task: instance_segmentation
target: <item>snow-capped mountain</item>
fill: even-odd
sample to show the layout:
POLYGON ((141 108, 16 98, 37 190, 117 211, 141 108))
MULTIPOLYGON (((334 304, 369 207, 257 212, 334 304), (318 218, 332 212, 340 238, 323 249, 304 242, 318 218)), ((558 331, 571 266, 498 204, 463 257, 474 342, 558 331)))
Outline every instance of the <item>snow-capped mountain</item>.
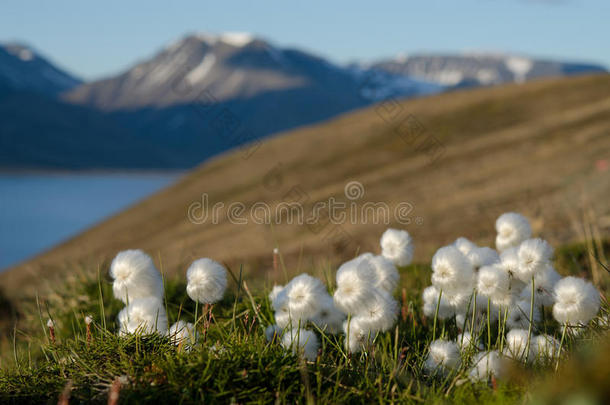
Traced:
POLYGON ((514 82, 518 83, 537 78, 587 73, 603 72, 607 70, 600 65, 543 60, 518 55, 485 53, 473 53, 460 55, 424 55, 402 56, 392 59, 379 61, 371 65, 372 68, 394 74, 439 84, 449 88, 471 86, 483 86, 514 82))
POLYGON ((80 80, 55 66, 37 53, 32 49, 26 46, 18 44, 0 44, 0 87, 14 91, 30 91, 53 96, 57 94, 71 89, 82 83, 80 80))
POLYGON ((220 102, 253 99, 266 94, 298 91, 307 93, 309 98, 316 92, 325 99, 319 102, 335 111, 350 109, 377 100, 383 95, 410 96, 438 91, 439 85, 422 81, 406 79, 402 76, 380 71, 373 71, 335 65, 319 57, 298 50, 280 48, 266 41, 244 33, 230 33, 220 35, 200 34, 190 35, 171 44, 149 60, 139 63, 118 76, 83 85, 66 95, 66 99, 76 103, 90 105, 109 110, 126 108, 163 107, 184 103, 198 102, 202 92, 220 102))
POLYGON ((117 76, 86 84, 68 93, 66 99, 75 103, 95 106, 106 110, 129 109, 153 106, 157 108, 187 103, 198 102, 203 92, 218 102, 252 99, 271 93, 278 94, 285 92, 306 92, 309 98, 315 93, 328 99, 326 105, 336 105, 336 109, 352 108, 362 104, 357 101, 357 86, 349 72, 318 57, 296 50, 278 48, 267 42, 247 34, 225 34, 219 35, 197 34, 188 36, 171 44, 150 59, 139 63, 117 76))

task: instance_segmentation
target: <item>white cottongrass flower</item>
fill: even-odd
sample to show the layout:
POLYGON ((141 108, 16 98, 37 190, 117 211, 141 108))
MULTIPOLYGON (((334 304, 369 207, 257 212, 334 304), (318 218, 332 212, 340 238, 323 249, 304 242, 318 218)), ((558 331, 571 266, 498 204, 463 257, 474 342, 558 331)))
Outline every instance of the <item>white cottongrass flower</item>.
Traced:
POLYGON ((365 311, 374 300, 376 289, 374 286, 377 278, 374 269, 368 260, 355 259, 341 265, 338 270, 336 275, 337 289, 334 294, 333 298, 336 307, 345 313, 356 313, 365 311))
POLYGON ((495 305, 502 306, 506 306, 510 304, 511 297, 510 282, 510 275, 498 264, 495 264, 481 267, 477 276, 477 290, 483 300, 490 299, 495 305))
POLYGON ((155 297, 159 299, 163 298, 163 281, 161 275, 155 266, 151 258, 147 254, 140 250, 127 250, 118 253, 111 263, 110 270, 110 274, 113 279, 113 293, 115 297, 127 304, 131 300, 148 297, 155 297))
POLYGON ((208 258, 204 258, 194 261, 188 269, 186 274, 187 282, 187 293, 191 299, 197 302, 207 304, 212 304, 221 300, 224 295, 227 285, 227 273, 225 268, 217 262, 208 258))
MULTIPOLYGON (((510 329, 522 329, 529 328, 530 320, 531 304, 531 300, 520 300, 509 307, 506 322, 507 327, 510 329)), ((541 316, 540 307, 534 302, 533 319, 533 323, 535 324, 541 321, 541 316)), ((504 316, 504 311, 501 315, 504 316)))
POLYGON ((527 352, 528 348, 528 330, 524 329, 513 329, 507 333, 504 354, 508 357, 515 359, 515 360, 526 361, 531 358, 532 346, 530 342, 530 353, 527 352))
POLYGON ((431 277, 433 285, 440 289, 445 293, 468 291, 472 290, 473 284, 474 270, 469 260, 454 246, 450 245, 441 248, 437 250, 432 259, 432 266, 433 272, 431 277))
POLYGON ((85 316, 84 320, 86 325, 89 325, 93 323, 93 317, 90 315, 86 315, 88 316, 85 316))
POLYGON ((277 298, 280 292, 283 290, 284 286, 280 285, 274 285, 271 291, 268 296, 269 299, 272 304, 273 305, 277 298))
POLYGON ((293 328, 286 330, 282 338, 282 346, 286 349, 292 349, 293 353, 298 353, 304 356, 304 358, 310 361, 315 361, 320 346, 317 335, 312 331, 300 328, 293 328))
POLYGON ((573 325, 578 324, 584 325, 594 318, 599 310, 600 306, 600 297, 599 293, 593 285, 583 279, 574 277, 565 277, 556 283, 554 290, 555 303, 553 307, 553 316, 560 324, 569 324, 573 325))
POLYGON ((154 297, 133 299, 124 309, 119 312, 118 316, 118 320, 120 327, 120 334, 124 335, 139 332, 146 334, 155 333, 165 334, 168 329, 168 324, 166 312, 161 300, 154 297))
POLYGON ((535 359, 541 361, 546 361, 551 360, 559 356, 560 346, 559 342, 553 337, 549 335, 539 335, 532 339, 531 345, 532 349, 532 354, 535 359))
POLYGON ((497 232, 496 241, 496 248, 501 252, 509 248, 518 246, 520 244, 525 240, 531 238, 532 232, 528 219, 519 214, 510 212, 502 214, 496 221, 495 226, 497 232))
POLYGON ((186 350, 190 350, 198 341, 199 337, 195 329, 195 326, 191 323, 186 322, 182 320, 180 320, 175 323, 171 325, 168 331, 168 335, 172 343, 177 346, 183 344, 186 350))
POLYGON ((488 247, 476 247, 469 251, 466 255, 471 264, 476 271, 483 266, 491 265, 499 262, 500 260, 499 254, 494 250, 488 247))
MULTIPOLYGON (((534 278, 534 297, 535 305, 550 306, 554 304, 554 297, 553 293, 555 285, 561 278, 561 277, 552 266, 548 266, 546 269, 536 274, 534 278)), ((532 285, 531 280, 522 290, 520 297, 523 300, 531 301, 532 285)))
POLYGON ((355 317, 347 320, 343 323, 343 331, 346 336, 345 341, 345 348, 351 353, 357 353, 363 350, 368 350, 373 343, 377 332, 368 328, 366 324, 362 322, 362 318, 355 317))
MULTIPOLYGON (((453 309, 455 313, 463 313, 472 312, 472 308, 474 305, 472 291, 465 290, 461 292, 449 292, 447 293, 443 291, 443 294, 446 298, 449 304, 453 309)), ((479 297, 477 304, 478 306, 482 301, 479 297)))
POLYGON ((501 378, 504 369, 502 357, 498 351, 491 351, 486 353, 480 353, 475 357, 474 364, 469 373, 470 379, 476 382, 481 381, 487 381, 492 376, 497 378, 501 378))
POLYGON ((437 339, 430 344, 429 352, 424 364, 424 369, 427 373, 432 374, 439 371, 441 374, 445 374, 450 371, 459 367, 461 360, 459 349, 457 344, 454 342, 441 339, 437 339))
POLYGON ((413 257, 414 245, 411 237, 407 231, 388 228, 383 234, 381 238, 380 243, 382 250, 382 255, 392 261, 396 266, 401 267, 405 266, 411 263, 413 257))
POLYGON ((500 265, 503 269, 503 270, 509 274, 510 282, 510 286, 511 294, 514 295, 519 293, 525 286, 527 284, 517 277, 519 264, 518 249, 514 247, 504 250, 500 255, 500 265))
POLYGON ((370 256, 368 260, 370 261, 375 271, 376 279, 375 287, 385 290, 390 294, 394 292, 398 285, 399 279, 399 273, 394 263, 384 256, 370 256))
POLYGON ((440 306, 439 303, 439 290, 434 286, 430 286, 425 288, 422 295, 423 297, 423 312, 425 316, 432 318, 435 316, 437 306, 438 304, 438 319, 447 319, 451 317, 455 314, 455 310, 450 304, 447 299, 446 294, 442 294, 440 298, 440 306))
POLYGON ((319 311, 321 303, 324 297, 328 295, 326 288, 321 280, 304 273, 295 277, 284 287, 275 300, 274 307, 276 311, 286 305, 293 322, 297 322, 299 319, 303 323, 312 318, 319 311))
MULTIPOLYGON (((275 311, 274 316, 275 321, 277 325, 283 329, 288 327, 292 327, 293 321, 290 315, 287 304, 286 306, 281 307, 275 311)), ((297 319, 295 322, 295 326, 298 326, 299 322, 297 319)))
POLYGON ((466 331, 459 334, 456 339, 456 343, 461 351, 466 351, 472 349, 470 348, 474 348, 477 350, 481 350, 485 347, 481 343, 477 341, 476 337, 473 336, 471 332, 466 331))
POLYGON ((282 337, 282 335, 283 329, 276 324, 272 325, 269 325, 265 330, 265 335, 268 342, 271 342, 282 337))
POLYGON ((327 294, 321 298, 318 312, 310 320, 319 328, 327 333, 335 334, 341 331, 343 323, 346 317, 344 313, 336 308, 333 299, 327 294))
POLYGON ((479 247, 474 243, 468 239, 464 237, 460 237, 452 244, 456 247, 466 256, 473 250, 479 247))
POLYGON ((532 277, 545 270, 550 265, 553 254, 553 248, 544 240, 537 238, 535 239, 527 239, 520 244, 518 250, 518 266, 516 270, 516 276, 526 283, 531 281, 532 277))
POLYGON ((386 292, 381 290, 375 294, 375 299, 364 312, 358 313, 354 319, 358 319, 359 323, 367 329, 384 332, 390 329, 395 323, 397 318, 399 305, 397 301, 390 295, 386 292))

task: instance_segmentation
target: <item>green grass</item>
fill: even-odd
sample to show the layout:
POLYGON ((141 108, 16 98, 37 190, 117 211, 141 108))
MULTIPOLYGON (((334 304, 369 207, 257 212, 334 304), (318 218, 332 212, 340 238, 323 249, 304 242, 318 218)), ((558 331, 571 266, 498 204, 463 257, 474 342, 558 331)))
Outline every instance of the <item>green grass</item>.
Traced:
MULTIPOLYGON (((81 402, 106 403, 110 386, 118 377, 121 382, 120 403, 389 403, 447 403, 508 404, 531 399, 533 390, 552 373, 554 364, 527 370, 515 364, 509 370, 508 376, 493 383, 471 383, 467 378, 468 367, 464 367, 444 377, 426 375, 422 369, 428 345, 432 338, 433 320, 424 318, 421 312, 421 291, 429 282, 429 267, 412 265, 400 274, 407 301, 397 296, 407 311, 393 330, 377 336, 373 351, 348 356, 344 349, 344 337, 320 333, 321 351, 315 362, 306 362, 297 355, 286 351, 276 342, 267 343, 264 330, 274 317, 265 293, 269 286, 252 284, 248 290, 236 277, 223 301, 212 307, 213 319, 199 343, 190 352, 172 345, 167 338, 154 335, 118 336, 115 319, 123 304, 112 297, 111 282, 103 275, 99 279, 77 274, 47 299, 22 304, 18 330, 3 339, 0 376, 0 403, 55 403, 69 382, 72 403, 81 402), (56 323, 56 343, 51 342, 45 323, 50 316, 56 323), (94 318, 91 341, 87 341, 84 316, 91 314, 94 318)), ((184 280, 166 280, 166 300, 170 325, 178 319, 193 321, 195 304, 186 296, 184 280)), ((577 338, 569 335, 566 345, 570 350, 587 346, 605 334, 607 327, 596 320, 591 328, 577 338)), ((454 319, 436 325, 436 334, 455 339, 458 332, 454 319)), ((491 341, 494 346, 498 340, 497 328, 492 327, 491 341)), ((486 327, 480 340, 487 342, 486 327)), ((203 334, 205 326, 201 321, 198 327, 203 334)), ((605 303, 601 315, 609 314, 605 303)), ((575 247, 570 247, 570 255, 579 250, 575 247)), ((469 364, 467 355, 462 362, 469 364)))

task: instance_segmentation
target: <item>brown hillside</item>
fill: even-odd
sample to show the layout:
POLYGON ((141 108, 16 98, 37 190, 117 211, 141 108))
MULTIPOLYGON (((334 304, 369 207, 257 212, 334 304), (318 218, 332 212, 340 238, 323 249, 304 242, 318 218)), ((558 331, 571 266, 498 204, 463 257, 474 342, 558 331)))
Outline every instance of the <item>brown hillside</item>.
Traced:
POLYGON ((429 260, 434 249, 463 235, 488 245, 493 243, 495 217, 506 210, 519 211, 532 218, 536 233, 558 244, 580 237, 574 224, 584 202, 594 208, 602 228, 610 226, 610 75, 599 75, 449 93, 432 97, 396 103, 392 101, 315 126, 299 129, 264 141, 257 149, 239 150, 204 164, 171 187, 40 256, 0 275, 1 284, 9 296, 15 294, 15 286, 34 285, 69 271, 76 262, 95 272, 99 264, 105 272, 108 260, 122 248, 142 248, 153 255, 167 273, 184 272, 191 260, 205 255, 253 273, 269 270, 272 248, 279 245, 288 268, 296 269, 302 252, 302 268, 314 261, 336 261, 360 251, 378 251, 378 239, 387 224, 346 224, 286 225, 231 224, 223 214, 219 223, 192 224, 187 217, 188 207, 208 193, 210 204, 242 202, 248 207, 258 201, 274 205, 282 201, 325 201, 332 196, 345 202, 344 187, 348 181, 359 181, 366 192, 356 203, 387 202, 393 209, 399 202, 411 203, 410 224, 402 225, 416 238, 416 260, 429 260), (442 149, 430 149, 435 139, 442 143, 442 149))

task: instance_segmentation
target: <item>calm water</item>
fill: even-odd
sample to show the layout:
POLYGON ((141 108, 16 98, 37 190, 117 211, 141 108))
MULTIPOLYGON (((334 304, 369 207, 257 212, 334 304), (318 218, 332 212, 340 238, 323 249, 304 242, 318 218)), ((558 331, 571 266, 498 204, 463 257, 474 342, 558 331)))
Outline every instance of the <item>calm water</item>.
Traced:
POLYGON ((170 184, 180 176, 176 173, 164 174, 54 174, 50 175, 32 174, 0 174, 0 270, 24 260, 51 247, 162 188, 170 184))

